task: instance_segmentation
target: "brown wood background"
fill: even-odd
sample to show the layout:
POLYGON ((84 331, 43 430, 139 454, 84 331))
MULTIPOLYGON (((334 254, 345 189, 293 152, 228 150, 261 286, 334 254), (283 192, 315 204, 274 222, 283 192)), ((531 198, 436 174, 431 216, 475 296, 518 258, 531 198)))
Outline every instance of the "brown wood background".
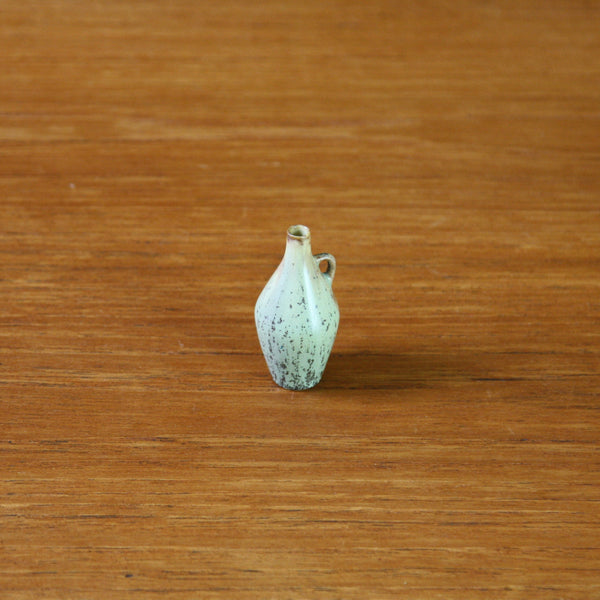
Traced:
POLYGON ((585 0, 416 2, 333 0, 284 1, 98 0, 2 0, 0 11, 0 597, 14 599, 200 598, 205 599, 600 599, 600 4, 585 0), (340 331, 323 382, 309 393, 287 392, 272 384, 259 349, 252 318, 255 299, 283 254, 286 227, 297 222, 311 226, 314 252, 333 252, 339 263, 334 286, 342 314, 340 331))

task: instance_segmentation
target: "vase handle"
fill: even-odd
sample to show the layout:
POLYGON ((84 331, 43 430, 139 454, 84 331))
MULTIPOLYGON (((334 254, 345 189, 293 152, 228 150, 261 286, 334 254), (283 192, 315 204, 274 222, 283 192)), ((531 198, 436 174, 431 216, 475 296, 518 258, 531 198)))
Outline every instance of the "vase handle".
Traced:
POLYGON ((328 253, 320 253, 314 255, 314 259, 315 259, 318 265, 324 260, 328 262, 327 270, 322 273, 328 280, 331 285, 335 274, 336 266, 336 261, 334 256, 328 253))

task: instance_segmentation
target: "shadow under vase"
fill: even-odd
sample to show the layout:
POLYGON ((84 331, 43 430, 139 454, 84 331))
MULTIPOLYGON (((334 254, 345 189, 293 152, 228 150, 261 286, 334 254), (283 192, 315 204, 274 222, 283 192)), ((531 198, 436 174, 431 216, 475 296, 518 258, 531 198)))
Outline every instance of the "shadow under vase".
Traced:
POLYGON ((333 353, 330 358, 322 380, 318 387, 325 389, 363 389, 382 390, 432 388, 441 385, 458 384, 475 380, 483 375, 472 358, 458 354, 450 355, 430 353, 377 353, 356 351, 349 353, 333 353))

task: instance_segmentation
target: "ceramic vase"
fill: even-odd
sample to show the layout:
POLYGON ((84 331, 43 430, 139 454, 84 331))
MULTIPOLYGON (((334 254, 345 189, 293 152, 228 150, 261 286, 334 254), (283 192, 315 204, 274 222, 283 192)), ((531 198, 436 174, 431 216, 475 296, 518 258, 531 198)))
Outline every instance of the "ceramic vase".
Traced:
POLYGON ((335 258, 327 253, 312 255, 310 229, 302 225, 295 225, 288 228, 285 252, 282 260, 258 298, 255 308, 255 321, 261 348, 274 381, 281 387, 292 390, 305 390, 313 387, 321 381, 336 335, 339 322, 339 310, 332 289, 336 266, 335 258), (326 271, 322 272, 319 265, 324 261, 328 262, 326 271))

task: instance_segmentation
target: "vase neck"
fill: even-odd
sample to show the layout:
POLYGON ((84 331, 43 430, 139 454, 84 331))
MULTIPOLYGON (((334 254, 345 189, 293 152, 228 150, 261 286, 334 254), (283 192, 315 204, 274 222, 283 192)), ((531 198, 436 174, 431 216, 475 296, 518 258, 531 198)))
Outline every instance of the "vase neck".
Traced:
POLYGON ((312 256, 310 235, 310 231, 307 227, 300 225, 289 227, 287 234, 287 238, 285 255, 285 259, 293 260, 308 255, 312 256))

